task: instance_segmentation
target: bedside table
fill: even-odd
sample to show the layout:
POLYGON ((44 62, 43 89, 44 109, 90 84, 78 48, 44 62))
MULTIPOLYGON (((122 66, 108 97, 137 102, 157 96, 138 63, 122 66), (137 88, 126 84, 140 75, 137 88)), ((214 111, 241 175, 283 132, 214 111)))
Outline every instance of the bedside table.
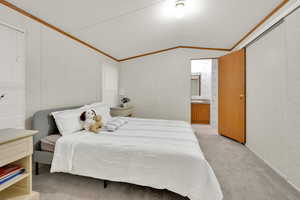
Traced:
POLYGON ((33 136, 38 132, 32 130, 10 129, 2 129, 0 132, 0 167, 2 167, 11 164, 16 164, 25 169, 25 171, 11 179, 0 185, 0 200, 39 200, 39 193, 32 191, 32 164, 33 142, 33 136))
POLYGON ((119 116, 122 117, 132 117, 133 111, 133 106, 130 106, 126 107, 112 107, 110 110, 112 116, 115 117, 119 116))

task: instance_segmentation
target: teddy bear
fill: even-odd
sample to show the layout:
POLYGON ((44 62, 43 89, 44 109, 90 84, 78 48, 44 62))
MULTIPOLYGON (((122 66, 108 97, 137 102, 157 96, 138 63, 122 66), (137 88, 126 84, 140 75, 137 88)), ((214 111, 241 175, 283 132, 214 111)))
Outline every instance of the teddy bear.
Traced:
POLYGON ((97 115, 95 111, 90 109, 86 111, 81 114, 80 119, 83 123, 83 127, 86 131, 90 131, 95 133, 99 133, 100 130, 103 126, 102 120, 101 116, 97 115))

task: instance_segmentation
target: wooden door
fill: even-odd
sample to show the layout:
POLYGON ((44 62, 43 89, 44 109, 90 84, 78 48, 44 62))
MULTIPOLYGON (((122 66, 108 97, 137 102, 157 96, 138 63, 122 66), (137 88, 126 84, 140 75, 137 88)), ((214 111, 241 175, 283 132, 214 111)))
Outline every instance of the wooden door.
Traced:
POLYGON ((245 131, 245 67, 245 49, 241 49, 241 50, 234 52, 219 58, 219 126, 218 124, 219 134, 227 137, 244 144, 246 142, 245 131))

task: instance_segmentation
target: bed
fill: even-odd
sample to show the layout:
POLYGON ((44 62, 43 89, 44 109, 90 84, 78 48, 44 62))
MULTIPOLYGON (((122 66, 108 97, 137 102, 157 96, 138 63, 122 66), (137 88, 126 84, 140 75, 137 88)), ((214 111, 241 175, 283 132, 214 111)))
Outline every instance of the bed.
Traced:
POLYGON ((55 123, 49 114, 55 110, 48 110, 46 111, 40 111, 33 119, 34 128, 40 131, 34 140, 36 150, 34 154, 35 162, 47 164, 51 164, 51 173, 61 172, 113 181, 130 183, 160 189, 166 189, 187 197, 193 200, 221 200, 223 197, 218 181, 212 169, 206 160, 201 150, 198 142, 193 132, 190 124, 182 121, 176 121, 149 119, 131 118, 122 118, 129 122, 115 132, 101 131, 100 135, 84 131, 79 131, 73 134, 61 137, 55 144, 55 153, 49 152, 41 151, 40 146, 40 140, 44 137, 57 131, 55 127, 55 123))

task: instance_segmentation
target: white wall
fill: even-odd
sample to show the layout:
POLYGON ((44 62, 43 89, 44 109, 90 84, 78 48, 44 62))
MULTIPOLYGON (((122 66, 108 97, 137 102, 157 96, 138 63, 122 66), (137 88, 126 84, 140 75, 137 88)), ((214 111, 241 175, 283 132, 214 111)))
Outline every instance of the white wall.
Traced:
POLYGON ((190 121, 190 107, 191 97, 190 82, 191 70, 190 63, 191 59, 195 59, 220 56, 224 54, 224 52, 216 51, 208 51, 185 49, 176 49, 176 50, 132 60, 122 63, 120 69, 120 88, 123 88, 126 95, 132 100, 131 104, 135 106, 134 115, 138 117, 151 118, 174 119, 190 121))
POLYGON ((103 64, 102 69, 102 76, 103 92, 103 96, 102 98, 104 103, 106 103, 112 106, 117 106, 119 103, 119 95, 118 91, 119 87, 119 66, 114 63, 110 62, 111 63, 107 62, 103 64))
MULTIPOLYGON (((106 98, 106 93, 103 89, 102 71, 102 67, 105 66, 107 72, 107 68, 112 67, 116 70, 119 64, 108 59, 72 40, 8 8, 0 5, 0 20, 12 25, 22 28, 26 31, 26 99, 27 103, 26 108, 26 115, 30 125, 30 118, 36 110, 59 107, 84 104, 96 101, 101 101, 104 95, 106 98)), ((115 75, 112 79, 117 78, 115 75)))
POLYGON ((247 146, 267 163, 284 177, 288 181, 300 190, 300 122, 300 64, 299 60, 300 44, 300 8, 294 13, 286 18, 284 22, 263 37, 247 48, 247 118, 247 146))

